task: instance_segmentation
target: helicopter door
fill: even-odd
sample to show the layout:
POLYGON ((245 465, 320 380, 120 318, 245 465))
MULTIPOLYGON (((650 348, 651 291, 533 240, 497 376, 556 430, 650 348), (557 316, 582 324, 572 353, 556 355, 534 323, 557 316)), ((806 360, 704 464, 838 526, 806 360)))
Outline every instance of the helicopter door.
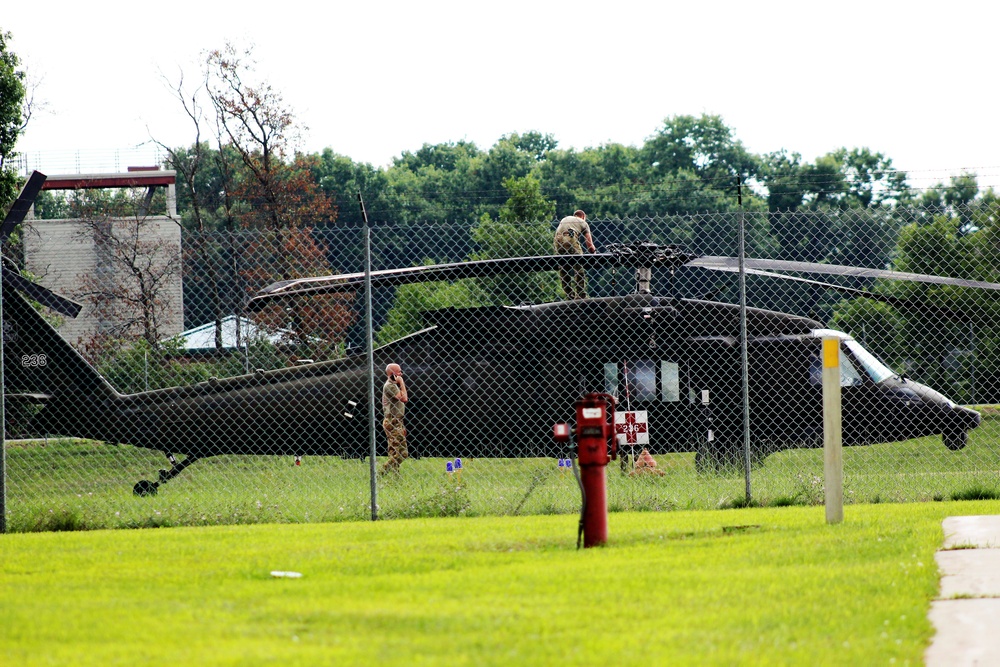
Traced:
POLYGON ((687 397, 686 372, 678 362, 667 359, 638 359, 629 361, 603 363, 604 391, 616 397, 619 411, 645 411, 647 415, 647 425, 650 450, 654 453, 680 450, 685 440, 684 435, 691 430, 692 411, 687 400, 681 400, 687 397))
MULTIPOLYGON (((878 409, 879 393, 864 377, 858 370, 849 352, 841 344, 840 355, 840 378, 843 421, 843 441, 845 445, 856 444, 867 444, 877 441, 875 430, 883 429, 895 419, 894 415, 878 409), (873 420, 873 414, 883 412, 879 419, 873 420)), ((822 400, 822 364, 818 347, 810 359, 809 370, 809 382, 814 392, 818 391, 820 404, 822 400)), ((818 443, 822 442, 821 432, 818 443)))
POLYGON ((807 337, 755 339, 748 342, 748 378, 751 444, 765 454, 792 447, 821 445, 823 437, 822 406, 822 368, 819 355, 821 340, 807 337))
POLYGON ((841 346, 841 385, 845 387, 844 363, 858 369, 859 378, 850 384, 851 390, 842 389, 843 412, 844 416, 843 435, 844 444, 872 444, 880 442, 889 442, 904 439, 911 434, 914 418, 921 404, 919 399, 912 401, 897 392, 887 391, 885 386, 879 384, 879 376, 866 366, 865 359, 855 352, 853 342, 841 346))

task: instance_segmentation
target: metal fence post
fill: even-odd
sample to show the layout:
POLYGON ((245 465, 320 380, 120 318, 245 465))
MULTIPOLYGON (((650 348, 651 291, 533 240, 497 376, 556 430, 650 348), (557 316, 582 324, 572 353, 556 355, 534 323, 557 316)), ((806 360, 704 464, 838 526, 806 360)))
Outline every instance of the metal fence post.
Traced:
POLYGON ((745 501, 748 506, 752 501, 751 488, 751 472, 749 397, 748 362, 748 338, 746 313, 747 305, 745 261, 746 256, 745 245, 745 221, 742 203, 742 185, 740 177, 737 177, 737 189, 739 212, 738 234, 740 314, 740 326, 742 389, 743 457, 745 480, 745 501))
POLYGON ((378 520, 377 491, 376 448, 375 423, 375 391, 373 350, 374 346, 373 335, 372 308, 371 261, 371 232, 362 196, 359 191, 358 198, 363 220, 364 253, 366 346, 368 377, 368 402, 370 481, 371 507, 371 520, 378 520))

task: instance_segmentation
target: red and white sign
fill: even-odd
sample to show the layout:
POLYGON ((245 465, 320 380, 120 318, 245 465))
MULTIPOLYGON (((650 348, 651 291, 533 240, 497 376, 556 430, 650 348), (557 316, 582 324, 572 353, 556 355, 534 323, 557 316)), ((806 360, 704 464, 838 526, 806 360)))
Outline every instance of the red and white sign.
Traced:
POLYGON ((615 413, 615 429, 617 444, 622 445, 649 444, 649 438, 647 420, 647 411, 626 411, 615 413))

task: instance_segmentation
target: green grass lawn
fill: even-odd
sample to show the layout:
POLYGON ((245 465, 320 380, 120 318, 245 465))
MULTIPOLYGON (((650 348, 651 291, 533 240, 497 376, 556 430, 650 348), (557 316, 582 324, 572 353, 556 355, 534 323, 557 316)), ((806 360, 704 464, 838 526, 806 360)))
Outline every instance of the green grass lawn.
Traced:
MULTIPOLYGON (((13 442, 7 444, 8 528, 13 532, 59 529, 85 529, 234 524, 359 521, 371 516, 369 462, 331 457, 306 457, 302 466, 294 466, 292 457, 230 455, 203 459, 161 488, 156 497, 135 498, 131 489, 139 479, 153 479, 166 460, 159 452, 78 440, 55 439, 47 441, 13 442)), ((571 474, 559 470, 555 459, 466 459, 461 483, 446 474, 444 459, 408 459, 400 476, 379 480, 379 516, 385 518, 565 514, 579 511, 579 491, 571 474)), ((912 502, 947 499, 974 486, 1000 494, 1000 419, 990 416, 971 434, 968 447, 955 453, 946 449, 938 436, 844 450, 845 498, 848 503, 912 502)), ((746 485, 741 470, 702 474, 695 470, 693 453, 657 456, 663 477, 628 477, 613 463, 609 469, 609 508, 621 511, 657 511, 719 508, 741 503, 746 485)), ((798 449, 772 454, 751 469, 752 500, 761 505, 814 504, 823 502, 823 462, 821 449, 798 449)))
POLYGON ((443 664, 452 665, 617 664, 918 665, 933 631, 925 616, 939 584, 933 554, 942 542, 941 520, 950 515, 1000 513, 1000 500, 848 506, 844 524, 826 526, 822 507, 755 508, 718 511, 611 514, 609 543, 605 548, 575 551, 576 516, 552 515, 290 525, 218 526, 149 530, 11 534, 0 537, 0 663, 12 665, 259 664, 443 664), (271 570, 301 571, 302 579, 272 579, 271 570))

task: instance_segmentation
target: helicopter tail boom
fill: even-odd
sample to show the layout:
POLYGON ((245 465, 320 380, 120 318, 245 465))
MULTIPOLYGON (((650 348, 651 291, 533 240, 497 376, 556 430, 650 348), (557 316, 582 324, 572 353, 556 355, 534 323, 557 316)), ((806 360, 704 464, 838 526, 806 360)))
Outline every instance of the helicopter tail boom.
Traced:
POLYGON ((48 405, 58 398, 72 396, 82 401, 99 403, 120 396, 111 385, 20 295, 8 290, 3 299, 3 354, 6 396, 11 399, 48 405))

